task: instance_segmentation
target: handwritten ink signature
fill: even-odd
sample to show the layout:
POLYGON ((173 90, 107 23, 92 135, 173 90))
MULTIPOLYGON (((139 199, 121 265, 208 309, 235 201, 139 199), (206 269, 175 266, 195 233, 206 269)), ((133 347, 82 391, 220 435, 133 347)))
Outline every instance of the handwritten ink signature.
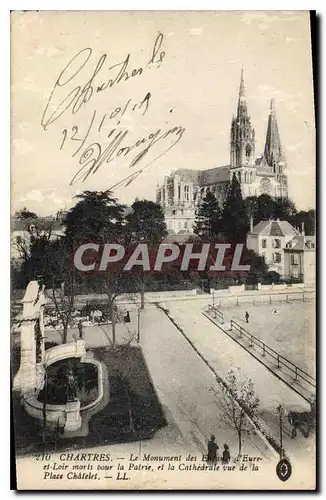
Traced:
MULTIPOLYGON (((146 169, 175 146, 181 140, 186 128, 179 126, 167 127, 164 131, 160 128, 135 141, 131 139, 129 129, 125 127, 119 127, 121 120, 126 113, 141 112, 141 118, 149 112, 152 93, 148 91, 140 102, 136 102, 130 97, 123 105, 117 106, 101 115, 98 111, 94 109, 85 133, 82 133, 80 125, 76 124, 71 129, 63 128, 60 151, 77 142, 77 149, 73 151, 72 157, 79 155, 79 168, 70 182, 70 186, 78 181, 85 182, 90 175, 96 173, 102 165, 118 160, 120 165, 125 157, 129 162, 129 168, 133 168, 147 157, 147 164, 115 184, 111 189, 117 188, 122 185, 128 186, 146 169), (150 153, 154 145, 165 145, 150 156, 150 153), (102 136, 86 143, 94 133, 102 136), (104 145, 102 137, 105 132, 104 145), (110 127, 109 133, 104 131, 110 127)), ((119 70, 115 77, 104 78, 104 71, 107 55, 103 54, 97 62, 90 77, 86 77, 86 83, 79 83, 75 81, 89 66, 89 62, 92 55, 92 48, 87 48, 78 52, 70 61, 60 73, 52 90, 43 113, 41 124, 45 131, 70 109, 72 114, 76 115, 83 106, 90 101, 94 95, 118 84, 143 74, 146 66, 129 70, 130 54, 122 61, 106 68, 106 71, 119 70)), ((146 67, 150 68, 155 67, 160 68, 166 53, 162 48, 163 34, 159 33, 152 48, 150 56, 146 67)))
POLYGON ((131 152, 143 145, 146 146, 134 156, 130 163, 130 167, 134 167, 138 163, 148 154, 153 145, 171 136, 175 136, 174 142, 166 148, 157 156, 141 169, 137 172, 139 174, 135 177, 136 171, 131 175, 119 182, 119 186, 126 181, 128 181, 127 186, 131 183, 130 179, 134 180, 137 176, 154 163, 159 158, 177 144, 182 137, 185 130, 182 126, 176 126, 164 132, 160 129, 138 140, 134 144, 122 146, 122 143, 129 133, 128 129, 124 129, 120 130, 112 129, 108 135, 108 138, 112 138, 108 144, 104 148, 97 142, 90 144, 84 151, 80 157, 79 163, 81 167, 74 176, 69 185, 73 184, 78 180, 85 181, 90 174, 95 174, 104 163, 108 163, 122 156, 126 157, 131 152))
MULTIPOLYGON (((117 85, 130 79, 143 74, 144 68, 140 67, 127 72, 130 60, 130 52, 123 61, 119 62, 108 67, 107 70, 110 73, 113 69, 118 69, 118 73, 114 77, 95 82, 97 76, 103 75, 103 68, 107 59, 107 54, 103 54, 97 62, 92 74, 85 84, 78 84, 65 95, 63 99, 60 96, 62 87, 66 91, 68 84, 75 84, 76 78, 86 66, 87 68, 93 52, 91 48, 85 48, 80 51, 74 56, 60 73, 51 92, 41 120, 41 124, 45 130, 65 113, 70 107, 72 114, 76 114, 85 104, 89 102, 95 94, 117 85), (54 107, 54 111, 49 116, 49 110, 54 107)), ((151 56, 147 64, 149 66, 156 64, 159 68, 165 58, 165 51, 160 50, 163 40, 163 35, 161 32, 157 37, 155 41, 151 56)))

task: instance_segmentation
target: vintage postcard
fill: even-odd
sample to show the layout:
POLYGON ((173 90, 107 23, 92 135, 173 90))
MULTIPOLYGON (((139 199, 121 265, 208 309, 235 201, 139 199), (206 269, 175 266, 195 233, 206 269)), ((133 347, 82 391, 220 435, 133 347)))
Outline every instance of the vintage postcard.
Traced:
POLYGON ((11 13, 11 351, 13 423, 18 490, 314 490, 316 486, 316 397, 315 258, 316 254, 315 193, 315 128, 312 35, 313 13, 302 11, 25 11, 11 13))

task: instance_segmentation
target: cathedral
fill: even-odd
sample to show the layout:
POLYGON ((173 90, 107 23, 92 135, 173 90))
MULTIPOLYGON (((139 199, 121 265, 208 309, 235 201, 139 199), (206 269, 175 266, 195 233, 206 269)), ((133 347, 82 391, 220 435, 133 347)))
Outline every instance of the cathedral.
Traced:
POLYGON ((230 160, 229 164, 205 170, 179 169, 164 178, 164 184, 157 187, 157 201, 163 207, 168 231, 175 234, 192 232, 195 221, 196 209, 201 199, 210 191, 215 195, 221 206, 226 196, 230 181, 235 174, 241 186, 243 197, 256 196, 266 193, 273 197, 288 197, 288 192, 285 155, 281 145, 277 122, 274 99, 271 99, 264 151, 261 157, 255 157, 255 133, 248 110, 242 69, 236 116, 232 117, 230 136, 230 160))

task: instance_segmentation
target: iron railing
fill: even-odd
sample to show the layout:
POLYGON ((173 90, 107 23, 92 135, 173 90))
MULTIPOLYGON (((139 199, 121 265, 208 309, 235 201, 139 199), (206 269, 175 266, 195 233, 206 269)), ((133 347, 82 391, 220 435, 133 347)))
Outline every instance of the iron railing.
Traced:
POLYGON ((290 361, 278 353, 273 349, 248 331, 234 320, 230 320, 231 329, 236 331, 242 336, 249 340, 250 344, 250 347, 256 346, 262 350, 262 355, 270 357, 277 362, 277 368, 283 368, 287 369, 290 373, 294 375, 294 381, 302 380, 316 389, 316 382, 314 378, 306 372, 290 361))
POLYGON ((214 306, 212 305, 208 305, 209 312, 212 312, 214 315, 215 320, 217 317, 222 324, 224 323, 224 317, 223 312, 218 309, 214 306))

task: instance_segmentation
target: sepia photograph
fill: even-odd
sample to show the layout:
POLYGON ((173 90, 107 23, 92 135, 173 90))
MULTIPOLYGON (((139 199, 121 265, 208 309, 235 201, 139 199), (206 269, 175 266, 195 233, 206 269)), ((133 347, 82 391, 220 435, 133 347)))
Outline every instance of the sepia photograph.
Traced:
POLYGON ((10 244, 11 284, 10 332, 11 398, 17 490, 242 490, 311 491, 316 489, 316 414, 318 409, 316 351, 316 162, 314 11, 21 11, 11 11, 11 219, 10 244))

